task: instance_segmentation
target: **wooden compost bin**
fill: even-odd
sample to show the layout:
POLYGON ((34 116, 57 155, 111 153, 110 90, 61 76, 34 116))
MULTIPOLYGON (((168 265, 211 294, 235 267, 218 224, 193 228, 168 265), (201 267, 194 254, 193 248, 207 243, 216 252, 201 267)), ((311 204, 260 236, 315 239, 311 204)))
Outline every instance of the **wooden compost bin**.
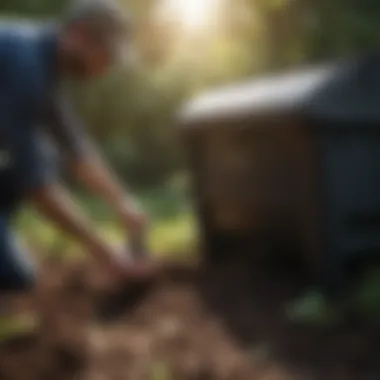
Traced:
MULTIPOLYGON (((180 116, 180 128, 187 151, 192 176, 200 226, 207 259, 212 260, 222 256, 222 250, 235 255, 244 245, 252 255, 258 254, 257 243, 267 241, 287 255, 298 255, 316 274, 328 267, 329 258, 342 258, 343 240, 354 231, 345 229, 343 219, 350 213, 348 201, 340 207, 333 207, 340 199, 339 192, 346 192, 345 188, 340 188, 350 175, 352 188, 356 187, 355 176, 350 173, 334 173, 331 168, 334 162, 353 162, 351 167, 359 173, 368 168, 369 162, 361 159, 356 152, 363 138, 369 143, 376 141, 380 157, 380 134, 377 127, 380 121, 380 107, 376 106, 375 93, 380 97, 380 80, 376 81, 380 60, 377 54, 365 57, 256 80, 234 85, 200 96, 185 106, 180 116), (353 148, 342 149, 342 142, 351 139, 345 146, 353 148)), ((359 185, 363 188, 361 198, 373 183, 371 173, 367 170, 366 180, 359 185)), ((377 195, 372 197, 369 205, 380 204, 380 185, 377 195)), ((355 191, 351 191, 354 202, 361 211, 365 205, 355 198, 355 191)), ((378 238, 373 244, 380 246, 380 233, 378 238)))

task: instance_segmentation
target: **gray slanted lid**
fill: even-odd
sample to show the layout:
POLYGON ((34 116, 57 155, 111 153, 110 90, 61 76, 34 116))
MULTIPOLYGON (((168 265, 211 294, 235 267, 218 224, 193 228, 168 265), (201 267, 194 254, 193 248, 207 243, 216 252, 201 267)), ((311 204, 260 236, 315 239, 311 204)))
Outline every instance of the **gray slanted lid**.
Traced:
POLYGON ((225 119, 238 118, 248 116, 258 116, 268 112, 273 113, 277 113, 302 106, 310 95, 319 89, 334 76, 337 69, 336 65, 327 65, 309 70, 297 71, 285 74, 250 80, 245 83, 234 85, 204 94, 195 99, 185 106, 180 115, 181 121, 185 123, 191 123, 204 122, 215 119, 225 119))
POLYGON ((380 54, 373 54, 360 59, 354 58, 344 61, 339 61, 317 67, 295 71, 285 74, 253 80, 239 85, 235 85, 208 93, 192 101, 183 108, 180 114, 181 125, 196 125, 218 120, 231 120, 249 117, 259 117, 263 115, 273 115, 296 111, 307 116, 334 121, 371 120, 380 120, 380 54))
POLYGON ((380 123, 380 50, 351 60, 348 64, 340 68, 338 75, 313 94, 307 108, 307 112, 309 116, 328 121, 346 123, 357 123, 376 124, 380 123))

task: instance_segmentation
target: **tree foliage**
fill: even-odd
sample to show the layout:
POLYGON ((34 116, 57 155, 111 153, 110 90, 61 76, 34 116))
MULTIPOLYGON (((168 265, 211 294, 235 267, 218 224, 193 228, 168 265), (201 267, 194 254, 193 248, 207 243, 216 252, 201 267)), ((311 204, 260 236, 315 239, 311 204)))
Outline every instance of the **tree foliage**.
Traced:
MULTIPOLYGON (((80 113, 96 138, 120 173, 137 185, 150 185, 163 181, 183 165, 173 117, 184 100, 207 87, 244 78, 264 72, 281 70, 294 65, 325 60, 375 47, 379 39, 380 3, 374 0, 272 0, 224 0, 224 10, 220 13, 218 27, 199 34, 185 35, 179 27, 180 19, 160 24, 154 16, 154 10, 160 6, 160 0, 120 0, 131 10, 136 21, 136 45, 141 56, 140 65, 130 72, 121 70, 112 72, 105 78, 85 86, 71 84, 69 88, 80 113)), ((67 4, 68 0, 1 0, 0 13, 32 18, 43 18, 57 15, 67 4)))

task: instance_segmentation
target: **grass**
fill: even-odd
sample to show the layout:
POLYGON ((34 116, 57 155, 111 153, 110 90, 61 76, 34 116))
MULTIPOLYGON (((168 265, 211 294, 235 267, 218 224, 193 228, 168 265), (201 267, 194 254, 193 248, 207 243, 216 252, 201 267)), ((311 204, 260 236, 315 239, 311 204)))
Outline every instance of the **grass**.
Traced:
POLYGON ((0 316, 0 343, 3 344, 7 342, 8 340, 12 340, 16 337, 24 337, 33 335, 37 330, 38 325, 38 321, 32 315, 18 316, 13 315, 9 317, 0 316))
MULTIPOLYGON (((139 200, 151 217, 151 228, 148 238, 149 249, 156 254, 162 256, 175 255, 178 259, 187 258, 194 253, 196 237, 196 226, 191 207, 187 198, 180 193, 169 188, 150 190, 142 194, 139 200)), ((55 228, 52 224, 30 210, 25 210, 21 214, 18 221, 18 227, 22 237, 28 244, 42 249, 45 254, 69 257, 76 254, 80 249, 74 241, 55 228)), ((117 221, 105 205, 94 199, 79 194, 77 198, 90 217, 98 231, 113 244, 123 244, 127 238, 126 234, 121 229, 117 221)))
POLYGON ((170 380, 172 379, 171 372, 169 367, 166 363, 162 362, 156 362, 158 363, 153 363, 152 367, 151 372, 150 380, 170 380))
MULTIPOLYGON (((376 324, 380 324, 380 267, 376 266, 370 268, 357 284, 343 296, 343 300, 346 307, 361 317, 363 321, 376 324)), ((289 305, 287 314, 290 320, 308 323, 315 325, 328 325, 339 322, 342 315, 339 315, 339 310, 335 309, 335 305, 329 304, 325 298, 321 294, 314 292, 310 292, 289 305)))
POLYGON ((377 266, 372 268, 366 274, 362 280, 359 285, 355 290, 353 296, 353 303, 357 310, 359 310, 363 318, 368 321, 378 323, 380 322, 380 267, 377 266))

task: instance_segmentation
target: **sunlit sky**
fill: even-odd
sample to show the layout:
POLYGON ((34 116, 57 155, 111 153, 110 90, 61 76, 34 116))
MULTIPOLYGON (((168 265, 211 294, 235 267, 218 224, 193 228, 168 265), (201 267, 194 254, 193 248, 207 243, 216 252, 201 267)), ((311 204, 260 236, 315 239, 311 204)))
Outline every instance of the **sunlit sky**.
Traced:
POLYGON ((188 32, 196 32, 209 26, 215 19, 219 10, 223 0, 161 0, 161 3, 159 7, 158 17, 162 20, 167 21, 173 21, 177 22, 188 32))

